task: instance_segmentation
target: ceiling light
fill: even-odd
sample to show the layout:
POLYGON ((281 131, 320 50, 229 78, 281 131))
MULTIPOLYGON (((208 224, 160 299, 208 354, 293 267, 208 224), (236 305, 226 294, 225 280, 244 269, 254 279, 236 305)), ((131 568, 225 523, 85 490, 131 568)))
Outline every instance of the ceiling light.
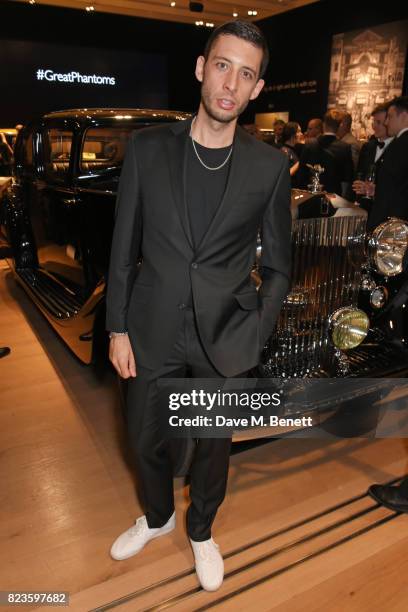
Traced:
POLYGON ((86 6, 85 9, 88 12, 93 12, 94 10, 94 8, 91 4, 90 6, 86 6))
POLYGON ((236 12, 235 12, 232 14, 234 18, 237 18, 238 17, 238 13, 236 12))
POLYGON ((170 2, 170 6, 173 7, 177 6, 176 5, 176 3, 177 2, 174 1, 170 2))
POLYGON ((257 11, 255 10, 248 10, 248 15, 251 16, 255 16, 257 15, 257 11))
POLYGON ((214 27, 214 23, 208 22, 204 25, 206 25, 206 27, 210 27, 210 28, 214 27))
POLYGON ((35 4, 36 2, 36 0, 29 0, 30 5, 31 4, 35 4))
POLYGON ((197 26, 203 26, 204 24, 204 22, 202 21, 196 21, 195 24, 197 26))

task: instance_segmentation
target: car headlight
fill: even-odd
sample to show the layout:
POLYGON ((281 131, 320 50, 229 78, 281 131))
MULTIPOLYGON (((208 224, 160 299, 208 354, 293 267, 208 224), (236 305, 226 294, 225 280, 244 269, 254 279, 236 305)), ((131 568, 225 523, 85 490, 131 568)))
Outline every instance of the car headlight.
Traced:
POLYGON ((373 231, 368 243, 370 262, 377 272, 386 276, 395 276, 403 271, 404 262, 404 258, 408 248, 408 224, 400 219, 392 218, 381 224, 373 231))
POLYGON ((343 307, 334 312, 329 321, 331 339, 336 348, 343 350, 348 350, 357 347, 364 340, 367 335, 369 327, 369 319, 365 312, 356 308, 350 307, 343 307))

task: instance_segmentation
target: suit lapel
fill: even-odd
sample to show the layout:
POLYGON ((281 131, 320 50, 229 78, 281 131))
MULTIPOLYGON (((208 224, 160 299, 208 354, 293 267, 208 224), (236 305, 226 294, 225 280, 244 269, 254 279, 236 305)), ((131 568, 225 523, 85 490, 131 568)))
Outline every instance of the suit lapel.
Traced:
POLYGON ((251 159, 247 149, 251 146, 253 137, 249 136, 242 128, 237 127, 234 140, 234 148, 231 157, 231 165, 226 188, 220 204, 210 224, 196 249, 197 252, 202 249, 209 236, 213 234, 223 218, 226 216, 233 206, 235 200, 243 191, 246 179, 249 169, 249 163, 251 159))
POLYGON ((188 149, 188 135, 190 131, 192 118, 187 120, 178 122, 170 127, 174 135, 173 138, 168 139, 166 143, 172 189, 175 202, 183 229, 189 244, 193 250, 193 241, 189 222, 185 190, 186 188, 186 160, 188 149))

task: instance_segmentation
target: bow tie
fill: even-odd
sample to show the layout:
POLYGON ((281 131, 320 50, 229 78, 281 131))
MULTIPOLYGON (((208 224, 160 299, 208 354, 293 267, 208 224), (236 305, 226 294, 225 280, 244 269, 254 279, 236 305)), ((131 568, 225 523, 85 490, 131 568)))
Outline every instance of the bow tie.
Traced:
POLYGON ((377 140, 377 147, 381 149, 383 149, 385 145, 385 143, 386 142, 377 140))

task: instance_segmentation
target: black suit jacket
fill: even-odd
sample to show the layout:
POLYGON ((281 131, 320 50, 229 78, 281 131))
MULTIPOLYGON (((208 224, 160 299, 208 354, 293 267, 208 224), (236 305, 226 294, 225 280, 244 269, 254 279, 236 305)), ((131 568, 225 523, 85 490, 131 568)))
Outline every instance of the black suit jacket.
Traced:
POLYGON ((323 135, 305 145, 301 156, 299 169, 296 175, 297 183, 297 187, 306 188, 311 182, 311 173, 306 164, 314 165, 319 164, 326 169, 320 176, 320 181, 326 191, 336 193, 345 197, 351 197, 351 185, 353 178, 354 170, 351 151, 351 146, 339 140, 333 135, 323 135))
POLYGON ((290 181, 286 156, 237 128, 228 182, 222 201, 200 244, 194 251, 185 198, 185 178, 186 156, 191 120, 135 131, 130 138, 120 179, 107 291, 107 330, 118 331, 128 329, 137 364, 154 370, 167 360, 183 318, 183 310, 192 291, 193 300, 200 336, 210 360, 222 375, 231 376, 244 372, 257 364, 264 343, 271 333, 289 284, 291 251, 290 181), (263 285, 259 296, 249 276, 255 259, 257 234, 260 227, 262 232, 263 248, 261 264, 274 271, 263 285), (136 266, 139 253, 143 256, 140 270, 136 266))
POLYGON ((356 170, 356 174, 360 173, 365 177, 368 173, 375 162, 375 159, 377 147, 377 139, 373 138, 364 143, 360 151, 359 157, 356 170))
POLYGON ((388 146, 384 155, 383 163, 377 168, 375 195, 373 205, 369 212, 367 225, 370 230, 391 216, 397 217, 408 220, 408 132, 404 132, 399 138, 395 138, 388 146))

